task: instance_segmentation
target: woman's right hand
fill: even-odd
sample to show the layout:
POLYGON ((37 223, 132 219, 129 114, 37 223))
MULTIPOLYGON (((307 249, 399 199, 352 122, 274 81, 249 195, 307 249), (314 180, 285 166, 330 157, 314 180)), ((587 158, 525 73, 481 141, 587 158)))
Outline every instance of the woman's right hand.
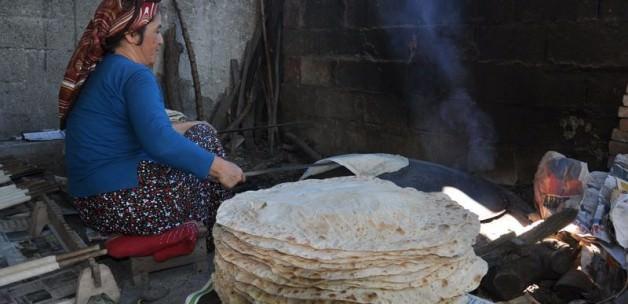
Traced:
POLYGON ((235 164, 231 162, 227 161, 220 157, 215 156, 214 160, 210 169, 210 175, 216 179, 226 188, 229 189, 240 183, 245 182, 245 177, 243 172, 241 168, 235 164))

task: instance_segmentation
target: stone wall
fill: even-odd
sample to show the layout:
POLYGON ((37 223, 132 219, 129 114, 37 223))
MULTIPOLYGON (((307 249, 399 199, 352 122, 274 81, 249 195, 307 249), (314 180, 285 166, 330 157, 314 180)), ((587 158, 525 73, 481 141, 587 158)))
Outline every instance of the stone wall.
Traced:
POLYGON ((485 170, 488 166, 477 166, 478 155, 495 156, 495 168, 488 174, 504 183, 530 182, 538 162, 545 151, 552 149, 588 162, 593 169, 603 169, 606 161, 608 138, 618 122, 616 112, 628 83, 628 33, 624 29, 628 21, 628 3, 618 0, 547 1, 525 0, 343 0, 285 0, 284 80, 282 87, 281 113, 283 121, 312 120, 317 126, 301 132, 324 154, 355 152, 390 152, 433 161, 469 170, 485 170))
MULTIPOLYGON (((0 75, 0 139, 16 135, 23 131, 58 127, 57 112, 57 93, 65 68, 77 42, 101 0, 22 0, 18 1, 0 0, 0 75)), ((216 1, 178 0, 183 16, 188 27, 196 55, 202 87, 202 94, 206 103, 205 109, 211 109, 212 104, 229 85, 229 60, 241 58, 247 41, 250 37, 254 28, 257 5, 255 0, 222 0, 216 1)), ((184 111, 192 117, 196 117, 190 69, 185 49, 180 60, 181 94, 184 99, 184 111)), ((178 23, 170 0, 162 0, 165 30, 178 23)), ((177 40, 183 45, 179 28, 177 40)))

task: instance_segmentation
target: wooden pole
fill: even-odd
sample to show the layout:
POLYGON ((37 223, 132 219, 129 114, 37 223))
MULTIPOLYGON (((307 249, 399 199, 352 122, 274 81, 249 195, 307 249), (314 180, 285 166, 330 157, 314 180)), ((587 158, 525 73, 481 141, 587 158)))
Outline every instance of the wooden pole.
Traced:
POLYGON ((173 4, 178 17, 180 22, 182 33, 187 51, 190 63, 193 82, 194 86, 197 117, 197 120, 204 120, 204 109, 202 101, 202 97, 197 65, 195 55, 187 27, 182 17, 182 14, 178 4, 177 0, 172 0, 173 4))

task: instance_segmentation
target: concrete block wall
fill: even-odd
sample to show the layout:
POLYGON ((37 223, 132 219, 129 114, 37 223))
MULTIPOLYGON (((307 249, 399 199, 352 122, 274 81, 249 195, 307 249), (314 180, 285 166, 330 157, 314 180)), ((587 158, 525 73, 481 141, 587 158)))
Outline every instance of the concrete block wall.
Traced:
MULTIPOLYGON (((57 112, 57 94, 66 66, 75 46, 101 0, 22 0, 18 1, 0 0, 0 139, 16 135, 24 131, 58 127, 57 112)), ((253 31, 256 18, 257 0, 222 0, 218 1, 178 0, 180 7, 191 36, 199 67, 203 95, 208 112, 229 85, 229 63, 231 59, 241 59, 245 46, 253 31)), ((180 59, 181 90, 184 100, 184 111, 191 117, 196 117, 189 61, 185 49, 180 59)), ((179 31, 177 39, 183 45, 179 24, 170 0, 163 0, 164 30, 175 25, 179 31)), ((159 74, 159 63, 155 70, 159 74)))
POLYGON ((284 10, 284 79, 282 87, 281 112, 283 121, 315 120, 317 127, 301 131, 324 154, 356 152, 391 152, 471 170, 463 126, 448 123, 447 116, 438 118, 440 105, 451 95, 452 87, 430 51, 429 34, 435 32, 453 45, 457 51, 453 59, 460 62, 464 70, 463 84, 475 105, 492 120, 495 134, 485 153, 495 153, 495 168, 487 174, 504 183, 530 183, 543 152, 552 149, 588 162, 592 169, 605 169, 607 146, 613 127, 617 125, 616 110, 621 103, 628 77, 628 32, 624 30, 628 20, 628 4, 619 0, 551 1, 509 0, 433 0, 441 5, 441 14, 435 19, 424 18, 419 8, 430 0, 286 0, 284 10))

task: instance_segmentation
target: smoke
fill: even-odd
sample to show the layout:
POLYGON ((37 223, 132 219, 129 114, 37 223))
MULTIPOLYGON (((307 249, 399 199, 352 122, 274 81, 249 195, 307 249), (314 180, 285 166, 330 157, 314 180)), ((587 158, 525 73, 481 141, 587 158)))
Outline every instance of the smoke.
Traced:
MULTIPOLYGON (((416 13, 414 24, 419 23, 419 35, 412 43, 422 55, 426 61, 437 66, 436 70, 440 75, 433 77, 441 79, 444 84, 444 90, 448 93, 432 96, 438 102, 435 106, 438 115, 426 113, 431 129, 436 130, 445 130, 465 139, 467 155, 464 166, 468 171, 486 171, 494 168, 494 144, 496 140, 496 135, 491 118, 483 112, 469 94, 467 87, 467 73, 462 61, 461 52, 453 39, 461 34, 456 31, 462 27, 460 1, 424 0, 403 0, 406 8, 396 16, 381 16, 385 18, 402 18, 406 21, 408 12, 416 13)), ((441 147, 441 149, 451 149, 456 147, 441 147)), ((394 40, 399 37, 389 37, 394 40)))

